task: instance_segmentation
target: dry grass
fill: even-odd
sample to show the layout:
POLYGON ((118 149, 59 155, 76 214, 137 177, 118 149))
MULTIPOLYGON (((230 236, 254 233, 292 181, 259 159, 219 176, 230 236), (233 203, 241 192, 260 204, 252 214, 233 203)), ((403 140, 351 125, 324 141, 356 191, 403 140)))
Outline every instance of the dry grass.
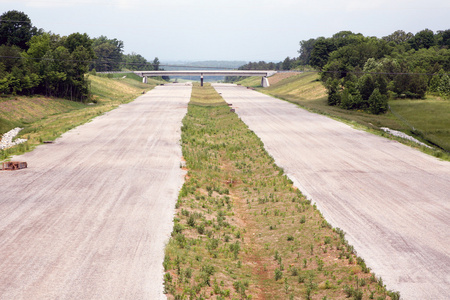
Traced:
POLYGON ((203 87, 200 86, 200 83, 193 83, 194 87, 195 87, 192 92, 191 97, 190 104, 204 106, 215 106, 226 105, 226 103, 222 98, 220 95, 218 95, 216 91, 212 88, 210 83, 204 83, 203 87))
POLYGON ((317 73, 311 73, 307 72, 292 76, 287 78, 276 82, 266 89, 265 90, 269 93, 273 95, 279 95, 285 97, 294 97, 298 100, 314 100, 322 98, 326 96, 326 90, 318 79, 317 73))
POLYGON ((285 79, 296 75, 296 73, 290 72, 286 72, 282 73, 276 73, 275 75, 268 77, 269 82, 271 86, 276 84, 281 81, 285 79))

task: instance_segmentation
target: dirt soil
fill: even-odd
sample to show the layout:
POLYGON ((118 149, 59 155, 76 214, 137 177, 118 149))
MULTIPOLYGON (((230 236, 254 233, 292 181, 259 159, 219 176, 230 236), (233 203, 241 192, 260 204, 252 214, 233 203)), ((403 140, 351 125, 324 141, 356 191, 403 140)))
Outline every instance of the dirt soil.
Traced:
POLYGON ((28 162, 28 168, 16 171, 0 171, 0 299, 164 299, 162 282, 164 247, 170 235, 175 205, 185 172, 180 168, 181 158, 180 133, 181 121, 186 113, 192 87, 184 84, 158 87, 134 101, 95 119, 91 122, 68 132, 51 144, 40 146, 34 151, 13 159, 28 162))
POLYGON ((294 105, 239 86, 215 84, 215 88, 227 102, 232 104, 240 118, 261 138, 267 150, 303 193, 317 204, 318 208, 332 225, 344 230, 349 241, 377 276, 381 276, 388 289, 400 291, 402 299, 450 299, 450 182, 450 163, 441 161, 397 142, 354 129, 349 126, 321 115, 310 113, 294 105))

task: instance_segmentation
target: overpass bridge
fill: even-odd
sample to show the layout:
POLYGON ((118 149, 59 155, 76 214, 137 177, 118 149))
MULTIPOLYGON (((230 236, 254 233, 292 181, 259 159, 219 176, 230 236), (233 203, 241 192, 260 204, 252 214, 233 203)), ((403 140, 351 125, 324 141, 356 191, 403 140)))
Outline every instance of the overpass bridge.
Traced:
POLYGON ((172 76, 200 76, 201 86, 203 86, 203 80, 204 76, 262 76, 261 85, 268 88, 269 84, 267 77, 271 76, 277 73, 277 71, 269 70, 180 70, 170 71, 159 70, 155 71, 134 71, 134 73, 143 78, 143 82, 147 84, 147 77, 172 76))

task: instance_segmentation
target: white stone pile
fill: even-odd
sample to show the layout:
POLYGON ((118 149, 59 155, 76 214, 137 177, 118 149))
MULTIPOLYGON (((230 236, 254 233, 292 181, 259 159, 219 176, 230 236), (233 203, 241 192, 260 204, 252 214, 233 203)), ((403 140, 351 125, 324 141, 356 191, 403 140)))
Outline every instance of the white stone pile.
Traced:
POLYGON ((431 148, 433 147, 431 147, 408 135, 402 132, 390 129, 385 127, 381 127, 382 130, 392 135, 403 138, 409 140, 426 147, 431 148))
POLYGON ((24 128, 22 128, 17 127, 13 129, 4 134, 0 142, 0 150, 6 149, 25 142, 28 140, 26 139, 17 139, 13 141, 14 137, 24 128))

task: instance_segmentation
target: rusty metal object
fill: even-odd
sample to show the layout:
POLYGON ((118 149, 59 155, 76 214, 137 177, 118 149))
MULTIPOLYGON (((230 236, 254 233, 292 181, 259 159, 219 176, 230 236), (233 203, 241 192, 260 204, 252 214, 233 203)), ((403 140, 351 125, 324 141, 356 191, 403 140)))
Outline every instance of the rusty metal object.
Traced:
POLYGON ((0 163, 0 169, 3 170, 11 170, 9 171, 15 170, 27 168, 27 163, 25 162, 2 162, 4 163, 0 163))

